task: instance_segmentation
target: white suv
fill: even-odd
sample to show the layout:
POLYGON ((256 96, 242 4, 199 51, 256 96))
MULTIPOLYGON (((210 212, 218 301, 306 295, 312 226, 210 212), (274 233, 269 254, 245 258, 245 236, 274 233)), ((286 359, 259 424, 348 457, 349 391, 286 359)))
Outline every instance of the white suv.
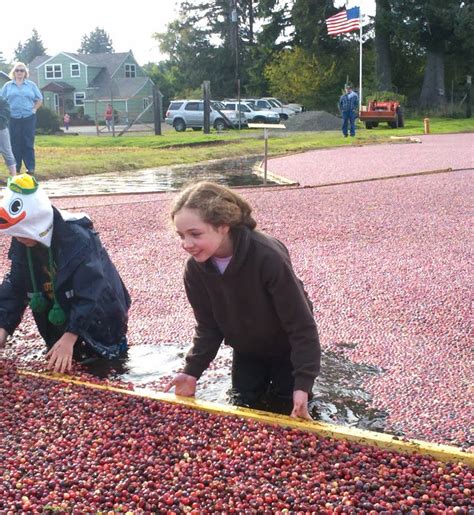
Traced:
POLYGON ((253 99, 251 100, 254 105, 256 109, 268 109, 279 114, 282 120, 286 120, 290 117, 296 114, 294 110, 286 107, 279 106, 276 102, 261 98, 262 99, 253 99))
MULTIPOLYGON (((241 113, 245 116, 246 122, 255 123, 271 123, 278 124, 280 121, 280 115, 273 111, 267 109, 263 110, 255 109, 251 103, 240 101, 240 109, 241 113)), ((232 101, 225 101, 223 102, 227 109, 238 112, 239 103, 233 99, 232 101)))
POLYGON ((262 97, 262 99, 267 100, 273 105, 275 105, 275 104, 279 107, 283 107, 291 109, 297 114, 303 111, 303 106, 299 104, 295 103, 291 103, 287 104, 284 103, 280 100, 274 97, 262 97))
MULTIPOLYGON (((176 131, 180 132, 185 131, 188 127, 194 130, 199 130, 203 128, 204 124, 204 104, 203 100, 173 100, 170 104, 165 116, 165 122, 174 127, 176 131)), ((220 131, 229 127, 234 128, 238 123, 238 117, 236 112, 224 112, 219 109, 218 105, 211 101, 210 122, 211 126, 220 131)))

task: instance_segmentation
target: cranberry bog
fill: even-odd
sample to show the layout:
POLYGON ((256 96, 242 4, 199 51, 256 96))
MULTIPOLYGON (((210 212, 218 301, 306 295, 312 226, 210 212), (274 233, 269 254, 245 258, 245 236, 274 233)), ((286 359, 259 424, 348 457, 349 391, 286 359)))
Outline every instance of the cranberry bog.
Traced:
POLYGON ((394 513, 468 513, 471 506, 472 470, 463 463, 444 463, 416 452, 402 453, 376 446, 318 436, 312 432, 244 418, 219 414, 105 389, 94 388, 28 375, 19 375, 10 364, 2 363, 2 390, 5 415, 2 420, 3 477, 0 487, 0 508, 3 513, 244 513, 394 513))
MULTIPOLYGON (((468 170, 315 188, 279 187, 241 190, 254 208, 259 229, 280 238, 288 246, 295 267, 313 301, 323 350, 353 363, 376 368, 380 373, 363 375, 360 387, 366 394, 369 407, 387 413, 382 433, 331 424, 339 419, 308 423, 252 410, 225 408, 202 401, 186 401, 159 393, 162 385, 175 371, 175 364, 142 394, 136 385, 113 375, 101 378, 77 366, 72 379, 45 373, 43 348, 28 314, 1 359, 2 421, 0 425, 0 513, 6 513, 338 513, 470 513, 472 509, 472 372, 469 342, 469 200, 472 194, 472 177, 468 170)), ((89 213, 131 293, 134 302, 130 315, 130 346, 163 346, 163 355, 176 344, 186 348, 191 338, 194 321, 181 284, 185 257, 169 225, 167 215, 172 194, 151 194, 56 199, 57 207, 89 213)), ((228 359, 224 354, 199 381, 197 399, 213 387, 217 375, 228 375, 228 359)), ((5 270, 7 242, 3 241, 2 264, 5 270)))

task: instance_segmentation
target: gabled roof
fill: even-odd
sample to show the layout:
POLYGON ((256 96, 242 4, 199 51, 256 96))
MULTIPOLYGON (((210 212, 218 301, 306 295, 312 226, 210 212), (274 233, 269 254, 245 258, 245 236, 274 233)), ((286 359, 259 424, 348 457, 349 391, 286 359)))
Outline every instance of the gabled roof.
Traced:
POLYGON ((130 50, 129 52, 115 53, 82 54, 67 52, 61 52, 53 56, 46 55, 35 57, 33 61, 29 64, 30 78, 36 82, 38 68, 45 64, 48 61, 52 60, 59 55, 65 55, 87 66, 99 68, 105 68, 109 73, 112 76, 122 64, 127 57, 131 55, 134 58, 133 54, 130 50))
MULTIPOLYGON (((125 78, 112 79, 104 74, 101 81, 94 81, 94 86, 96 90, 94 94, 94 98, 101 99, 106 99, 110 100, 111 96, 115 98, 130 98, 138 94, 138 93, 151 79, 147 77, 125 78)), ((102 72, 97 79, 101 79, 102 72)))
MULTIPOLYGON (((59 55, 67 56, 76 61, 86 66, 95 68, 100 70, 96 77, 86 88, 95 90, 93 96, 97 99, 110 99, 111 95, 116 98, 129 98, 135 96, 151 79, 148 77, 125 78, 121 76, 113 77, 121 67, 124 62, 129 56, 134 56, 130 50, 129 52, 119 53, 81 54, 66 52, 61 52, 53 57, 49 56, 41 56, 34 59, 30 65, 30 76, 33 81, 37 82, 37 76, 39 68, 59 55)), ((55 89, 59 85, 64 88, 68 84, 57 81, 53 81, 47 86, 55 89)))
POLYGON ((129 55, 133 55, 131 51, 123 53, 109 53, 87 54, 79 54, 67 52, 65 54, 79 61, 88 66, 102 68, 106 68, 111 76, 120 67, 123 62, 129 55))
POLYGON ((41 55, 43 56, 39 56, 35 57, 31 63, 29 63, 28 67, 31 75, 32 71, 37 68, 46 61, 52 57, 47 55, 41 55))

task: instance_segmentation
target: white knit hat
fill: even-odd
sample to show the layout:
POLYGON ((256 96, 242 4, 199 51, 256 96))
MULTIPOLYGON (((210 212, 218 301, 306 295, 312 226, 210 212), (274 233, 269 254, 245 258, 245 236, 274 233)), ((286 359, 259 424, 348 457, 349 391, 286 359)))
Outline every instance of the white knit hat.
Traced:
POLYGON ((53 209, 50 201, 46 194, 34 177, 28 174, 21 174, 9 178, 0 206, 0 234, 31 239, 50 247, 53 230, 53 209))

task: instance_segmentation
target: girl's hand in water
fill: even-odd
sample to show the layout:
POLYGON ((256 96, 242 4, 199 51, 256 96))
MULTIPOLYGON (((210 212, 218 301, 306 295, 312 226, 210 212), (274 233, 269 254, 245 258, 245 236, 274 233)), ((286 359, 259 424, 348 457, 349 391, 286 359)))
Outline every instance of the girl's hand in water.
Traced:
POLYGON ((290 417, 296 418, 300 418, 308 420, 312 420, 309 414, 308 409, 308 393, 301 390, 295 390, 293 393, 293 410, 290 417))
POLYGON ((197 379, 193 376, 179 372, 169 384, 165 387, 164 392, 168 392, 173 387, 175 387, 175 394, 179 396, 190 397, 194 397, 196 392, 197 379))

